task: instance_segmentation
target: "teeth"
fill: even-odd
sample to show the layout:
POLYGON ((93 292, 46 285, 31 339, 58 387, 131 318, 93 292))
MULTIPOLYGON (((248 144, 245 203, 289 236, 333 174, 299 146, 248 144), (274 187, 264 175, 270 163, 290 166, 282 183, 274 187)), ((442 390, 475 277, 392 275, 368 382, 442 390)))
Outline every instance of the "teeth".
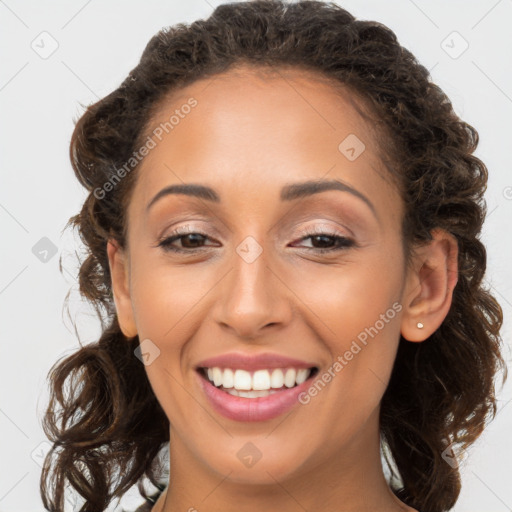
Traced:
POLYGON ((259 370, 254 373, 252 380, 252 389, 257 390, 269 390, 271 386, 270 385, 270 376, 268 370, 259 370))
POLYGON ((271 387, 275 389, 283 388, 284 384, 284 377, 283 372, 281 369, 277 369, 272 372, 271 379, 271 387))
POLYGON ((310 373, 310 370, 306 369, 299 369, 297 373, 296 380, 297 385, 302 384, 308 377, 310 373))
POLYGON ((217 387, 221 387, 225 388, 227 392, 235 396, 241 396, 252 398, 263 396, 274 393, 276 389, 291 388, 304 382, 311 375, 311 369, 299 369, 291 368, 268 370, 258 370, 252 373, 241 369, 222 369, 218 367, 207 368, 207 375, 209 380, 217 387))
POLYGON ((224 388, 233 388, 234 386, 234 374, 232 370, 230 369, 225 369, 223 373, 223 375, 222 384, 224 388))
POLYGON ((234 396, 238 396, 248 398, 254 398, 267 396, 271 394, 277 393, 279 391, 273 390, 248 391, 239 391, 234 389, 230 389, 226 391, 226 392, 234 396))
POLYGON ((221 369, 217 367, 214 367, 213 370, 213 381, 215 386, 220 386, 223 382, 223 373, 221 369))
MULTIPOLYGON (((252 382, 251 375, 248 371, 242 370, 236 370, 234 374, 234 383, 233 385, 235 389, 240 390, 251 390, 252 386, 252 382)), ((215 384, 216 386, 219 384, 215 384)))
POLYGON ((296 374, 296 370, 291 368, 287 369, 285 374, 284 381, 286 387, 290 388, 294 386, 295 384, 296 374))

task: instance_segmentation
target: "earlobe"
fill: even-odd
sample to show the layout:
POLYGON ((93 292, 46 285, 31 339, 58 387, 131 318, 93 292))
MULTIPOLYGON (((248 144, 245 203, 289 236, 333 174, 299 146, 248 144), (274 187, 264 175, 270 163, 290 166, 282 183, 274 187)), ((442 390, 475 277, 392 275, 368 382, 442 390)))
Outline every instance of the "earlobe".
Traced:
POLYGON ((128 262, 123 250, 115 239, 109 239, 107 243, 107 252, 112 283, 112 290, 119 323, 121 329, 123 333, 127 338, 131 338, 137 335, 137 329, 135 324, 133 311, 130 294, 128 262))
POLYGON ((404 312, 402 316, 401 333, 404 338, 413 342, 420 342, 425 340, 438 329, 447 315, 452 303, 453 291, 457 283, 458 263, 458 244, 454 236, 444 230, 438 228, 431 231, 432 240, 416 249, 412 267, 408 271, 407 281, 403 296, 404 312))

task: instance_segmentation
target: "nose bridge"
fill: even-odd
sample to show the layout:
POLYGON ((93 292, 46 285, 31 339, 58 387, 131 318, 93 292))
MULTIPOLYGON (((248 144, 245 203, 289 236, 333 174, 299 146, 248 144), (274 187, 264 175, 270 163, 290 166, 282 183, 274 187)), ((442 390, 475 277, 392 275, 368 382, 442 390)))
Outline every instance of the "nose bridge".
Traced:
POLYGON ((267 252, 254 236, 247 236, 235 248, 231 261, 232 268, 220 290, 217 318, 218 322, 233 329, 239 336, 252 338, 258 336, 258 331, 267 325, 285 322, 288 318, 286 300, 270 266, 267 252))

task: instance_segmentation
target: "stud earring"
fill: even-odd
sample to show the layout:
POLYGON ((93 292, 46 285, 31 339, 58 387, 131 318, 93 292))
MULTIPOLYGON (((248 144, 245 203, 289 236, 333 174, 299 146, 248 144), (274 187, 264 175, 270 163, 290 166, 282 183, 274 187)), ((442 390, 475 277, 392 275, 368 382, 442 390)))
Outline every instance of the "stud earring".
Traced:
POLYGON ((424 327, 423 323, 419 322, 417 324, 417 328, 422 329, 424 327))

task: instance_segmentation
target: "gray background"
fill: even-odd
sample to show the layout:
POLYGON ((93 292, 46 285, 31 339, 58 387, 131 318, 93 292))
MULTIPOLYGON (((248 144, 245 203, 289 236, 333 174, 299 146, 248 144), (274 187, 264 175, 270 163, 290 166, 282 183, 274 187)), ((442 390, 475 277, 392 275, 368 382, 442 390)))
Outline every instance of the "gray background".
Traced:
MULTIPOLYGON (((72 322, 76 320, 80 339, 85 343, 98 339, 99 324, 90 308, 82 303, 77 292, 75 251, 82 250, 76 236, 62 231, 68 218, 78 212, 85 196, 73 174, 68 159, 68 148, 74 120, 83 112, 80 104, 87 105, 113 91, 135 65, 150 37, 162 27, 207 16, 220 1, 209 0, 165 1, 34 1, 0 0, 0 46, 2 53, 0 76, 1 135, 0 140, 0 222, 2 235, 0 276, 1 388, 0 419, 0 511, 43 511, 38 489, 41 459, 48 447, 39 422, 47 399, 46 374, 53 363, 79 346, 72 322), (63 308, 63 300, 70 291, 69 312, 63 308), (59 273, 59 255, 63 258, 63 273, 59 273)), ((512 97, 512 30, 512 0, 447 1, 399 0, 386 2, 375 0, 338 2, 359 18, 378 20, 393 29, 400 40, 432 73, 433 79, 449 96, 458 115, 477 128, 481 139, 476 153, 487 165, 491 176, 486 194, 489 214, 482 237, 488 249, 488 281, 505 310, 504 339, 511 341, 512 282, 510 221, 512 217, 512 176, 510 168, 512 97)), ((512 488, 509 481, 512 468, 512 379, 500 390, 498 416, 464 458, 462 465, 463 488, 455 512, 512 510, 512 488)), ((135 494, 121 503, 132 508, 140 498, 135 494)), ((510 344, 505 355, 510 362, 510 344)))

